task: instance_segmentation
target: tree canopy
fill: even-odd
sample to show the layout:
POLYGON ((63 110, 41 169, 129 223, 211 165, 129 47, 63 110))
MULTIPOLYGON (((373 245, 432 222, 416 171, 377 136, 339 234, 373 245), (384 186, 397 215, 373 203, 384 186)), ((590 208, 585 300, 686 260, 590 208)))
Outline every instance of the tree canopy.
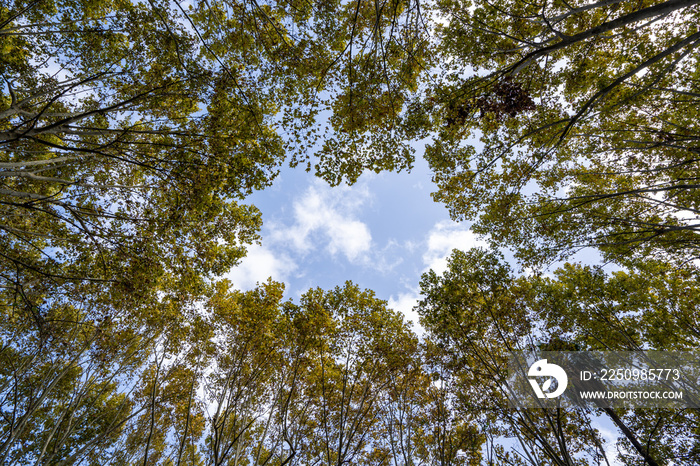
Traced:
MULTIPOLYGON (((459 397, 455 408, 466 419, 476 411, 491 420, 480 429, 484 435, 513 437, 521 443, 523 454, 530 458, 524 464, 603 464, 614 459, 608 456, 596 417, 604 416, 621 431, 618 444, 625 452, 620 459, 624 465, 640 464, 640 457, 648 464, 696 464, 700 453, 697 410, 556 408, 518 410, 509 405, 506 389, 508 354, 514 351, 620 351, 663 350, 689 351, 698 348, 698 328, 694 323, 698 306, 695 298, 685 299, 697 294, 698 278, 697 271, 670 269, 663 263, 648 261, 640 271, 607 274, 599 267, 568 264, 557 270, 552 277, 515 275, 503 258, 492 252, 476 249, 465 252, 454 250, 446 272, 440 276, 431 271, 423 276, 421 287, 424 298, 417 307, 424 325, 443 356, 448 375, 455 380, 459 397)), ((496 450, 494 464, 519 464, 508 451, 496 450)))
POLYGON ((411 4, 388 3, 378 10, 370 10, 361 2, 340 15, 333 4, 198 2, 185 6, 175 2, 92 2, 60 1, 15 2, 0 9, 3 43, 2 127, 0 132, 2 183, 3 278, 16 286, 24 286, 35 278, 119 282, 129 290, 144 282, 138 271, 146 267, 153 280, 164 274, 185 277, 220 275, 244 255, 244 245, 254 241, 261 221, 255 208, 241 204, 246 195, 270 185, 285 158, 293 165, 305 161, 330 181, 355 180, 362 170, 400 169, 410 166, 412 158, 402 135, 401 115, 406 87, 416 80, 422 57, 422 41, 411 35, 419 14, 411 4), (312 134, 325 110, 336 133, 325 136, 312 134), (413 49, 410 61, 395 50, 399 47, 413 49), (364 45, 369 34, 374 40, 371 47, 364 45))
POLYGON ((696 410, 597 408, 513 410, 504 397, 505 361, 510 351, 695 350, 698 346, 698 176, 700 85, 700 6, 697 0, 504 1, 468 0, 274 0, 6 0, 0 8, 0 464, 235 465, 588 465, 614 462, 597 423, 602 417, 618 429, 617 460, 626 465, 699 464, 700 427, 696 410), (327 291, 313 286, 296 302, 284 297, 284 285, 271 279, 246 292, 222 278, 260 237, 261 212, 247 201, 252 192, 270 187, 283 164, 311 171, 331 185, 356 182, 363 173, 411 169, 417 140, 423 140, 436 189, 433 199, 490 241, 492 250, 453 251, 445 273, 425 272, 417 309, 426 334, 418 336, 384 300, 350 282, 327 291), (610 273, 601 265, 562 263, 549 275, 546 268, 584 248, 594 248, 621 269, 610 273), (496 250, 511 247, 523 268, 517 274, 496 250))
POLYGON ((659 253, 681 261, 697 258, 697 176, 698 40, 698 4, 693 1, 640 2, 622 1, 578 2, 462 2, 449 0, 435 2, 443 24, 438 27, 438 46, 445 65, 426 99, 439 110, 433 113, 438 136, 427 152, 438 188, 435 199, 446 204, 455 219, 477 219, 475 229, 515 248, 523 261, 533 264, 566 257, 581 247, 596 246, 609 258, 626 263, 633 258, 659 253), (482 142, 475 145, 466 141, 472 135, 482 142))

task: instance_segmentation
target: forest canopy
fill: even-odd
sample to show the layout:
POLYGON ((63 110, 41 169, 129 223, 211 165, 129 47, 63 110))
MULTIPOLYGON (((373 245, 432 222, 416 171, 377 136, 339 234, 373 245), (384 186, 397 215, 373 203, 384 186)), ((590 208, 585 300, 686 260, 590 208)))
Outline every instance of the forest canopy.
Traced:
POLYGON ((512 349, 583 351, 697 350, 700 337, 698 285, 700 133, 700 3, 696 0, 507 1, 449 0, 240 1, 236 0, 3 0, 0 11, 0 464, 237 465, 578 465, 597 464, 696 465, 700 460, 700 426, 696 409, 542 409, 532 412, 514 410, 503 399, 504 359, 512 349), (260 238, 262 212, 248 201, 252 193, 270 187, 283 166, 310 171, 332 186, 356 182, 363 173, 411 170, 420 142, 431 169, 435 200, 489 241, 490 249, 454 250, 445 271, 424 273, 417 307, 425 333, 419 336, 385 300, 349 281, 328 291, 313 286, 294 303, 274 277, 245 292, 223 278, 260 238), (606 264, 579 264, 571 258, 584 247, 600 252, 606 264), (600 418, 617 429, 617 454, 604 444, 600 418), (513 250, 519 264, 509 264, 498 250, 513 250))

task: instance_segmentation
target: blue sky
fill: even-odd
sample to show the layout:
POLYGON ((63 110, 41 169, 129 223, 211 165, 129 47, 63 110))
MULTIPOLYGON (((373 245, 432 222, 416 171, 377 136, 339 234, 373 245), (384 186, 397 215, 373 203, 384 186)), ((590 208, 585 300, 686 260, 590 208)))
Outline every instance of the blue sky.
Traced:
MULTIPOLYGON (((419 298, 419 282, 422 274, 431 269, 439 273, 445 270, 447 259, 453 249, 467 250, 479 246, 487 247, 486 243, 470 231, 468 222, 457 223, 451 220, 445 207, 433 201, 430 195, 437 187, 432 183, 430 168, 422 156, 423 144, 416 144, 416 161, 411 172, 364 173, 356 184, 333 187, 300 168, 283 168, 271 187, 254 193, 245 201, 258 207, 262 211, 263 223, 261 245, 249 246, 247 257, 226 275, 237 289, 249 290, 270 277, 286 284, 286 296, 297 301, 301 294, 314 287, 330 289, 350 280, 362 287, 373 290, 379 298, 388 301, 390 307, 404 313, 409 320, 418 323, 418 315, 411 311, 419 298)), ((587 248, 568 260, 601 265, 601 258, 597 251, 587 248)), ((515 270, 519 268, 509 251, 501 249, 515 270)), ((549 275, 560 263, 551 265, 544 272, 549 275)), ((605 269, 609 271, 620 269, 608 264, 605 269)), ((480 147, 478 140, 471 140, 472 144, 480 147)), ((421 333, 421 327, 413 327, 421 333)))
MULTIPOLYGON (((464 250, 478 246, 486 247, 486 243, 469 230, 469 222, 452 222, 444 205, 433 201, 430 195, 435 189, 427 162, 422 157, 422 148, 418 148, 414 168, 409 172, 364 173, 356 184, 333 187, 300 168, 284 168, 271 187, 253 194, 246 200, 261 209, 263 220, 261 245, 249 246, 247 257, 226 275, 238 289, 249 290, 269 278, 286 283, 286 296, 297 301, 301 294, 313 287, 328 289, 341 285, 347 280, 374 291, 380 299, 387 300, 391 308, 402 312, 416 324, 419 317, 411 311, 419 297, 419 282, 421 274, 431 269, 439 273, 445 270, 447 258, 454 248, 464 250)), ((595 251, 587 250, 571 259, 598 264, 601 258, 595 251)), ((504 250, 505 258, 515 267, 513 256, 504 250)), ((557 268, 555 263, 548 270, 557 268)))
POLYGON ((447 257, 453 248, 465 249, 485 244, 469 231, 469 224, 452 222, 445 207, 433 201, 429 194, 434 190, 428 165, 418 152, 413 170, 409 173, 366 173, 352 186, 343 185, 331 188, 326 183, 301 169, 284 169, 272 187, 254 194, 248 200, 263 212, 262 245, 250 247, 247 257, 227 275, 236 288, 249 289, 269 277, 286 283, 287 296, 295 300, 310 287, 332 288, 350 280, 364 288, 372 289, 380 299, 387 300, 392 308, 404 312, 410 320, 417 322, 417 317, 411 310, 419 296, 418 285, 421 274, 431 268, 437 271, 444 270, 447 257))

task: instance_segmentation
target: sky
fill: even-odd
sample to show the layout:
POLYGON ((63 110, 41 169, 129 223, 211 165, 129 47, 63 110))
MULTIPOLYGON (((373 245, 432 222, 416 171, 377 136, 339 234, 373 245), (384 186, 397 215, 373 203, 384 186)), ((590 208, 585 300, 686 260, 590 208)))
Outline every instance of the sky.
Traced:
POLYGON ((390 308, 403 312, 411 322, 417 323, 419 317, 411 310, 419 297, 418 285, 421 274, 431 269, 440 272, 446 269, 446 260, 453 248, 464 249, 486 244, 469 230, 469 224, 452 222, 444 205, 433 202, 430 195, 434 190, 429 167, 418 153, 412 172, 392 173, 364 173, 353 186, 343 185, 331 188, 328 184, 302 169, 283 169, 271 188, 253 194, 246 200, 261 209, 263 220, 261 245, 250 246, 247 257, 227 275, 236 288, 248 290, 269 277, 285 283, 287 297, 296 300, 309 288, 318 287, 329 289, 342 285, 348 280, 374 291, 378 298, 388 301, 390 308))
MULTIPOLYGON (((484 240, 470 231, 468 222, 453 222, 443 204, 434 202, 430 194, 436 190, 428 164, 422 157, 422 147, 417 147, 416 160, 411 172, 364 173, 355 184, 330 187, 327 183, 302 169, 283 168, 271 187, 254 193, 245 201, 258 207, 262 213, 263 223, 261 244, 248 247, 247 257, 226 275, 237 289, 249 290, 270 277, 286 284, 286 297, 296 300, 308 289, 318 287, 327 290, 340 286, 349 280, 366 289, 371 289, 393 309, 401 312, 415 324, 419 316, 412 310, 420 296, 419 283, 421 275, 431 269, 439 273, 446 269, 447 259, 453 249, 467 250, 473 247, 487 246, 484 240)), ((571 259, 596 264, 601 257, 588 251, 571 259)), ((513 255, 506 250, 501 250, 506 260, 516 267, 513 255)), ((422 334, 422 328, 416 325, 414 330, 422 334)))

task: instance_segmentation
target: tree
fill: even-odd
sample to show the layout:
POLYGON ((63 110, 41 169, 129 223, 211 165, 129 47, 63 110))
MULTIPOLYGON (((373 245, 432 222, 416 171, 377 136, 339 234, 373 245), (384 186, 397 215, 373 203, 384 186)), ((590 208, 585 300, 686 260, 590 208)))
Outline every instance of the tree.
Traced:
POLYGON ((411 367, 415 372, 417 339, 399 313, 386 309, 386 302, 376 298, 372 291, 364 290, 349 282, 328 292, 313 288, 302 297, 301 307, 326 313, 329 325, 323 330, 324 338, 319 349, 318 359, 312 368, 307 381, 312 407, 308 422, 313 426, 311 442, 302 453, 300 464, 358 464, 379 465, 388 464, 395 456, 384 440, 382 415, 390 398, 391 381, 407 376, 411 367))
POLYGON ((288 303, 282 304, 283 285, 271 281, 250 292, 244 293, 229 289, 230 284, 225 281, 217 285, 217 290, 208 306, 210 310, 209 324, 212 331, 211 348, 211 374, 206 377, 205 388, 210 417, 207 423, 209 431, 206 448, 211 465, 244 464, 250 460, 256 465, 289 463, 294 456, 294 449, 284 448, 291 445, 284 416, 297 401, 308 363, 305 348, 298 348, 300 334, 294 323, 296 312, 288 303))
POLYGON ((432 166, 438 189, 434 199, 446 203, 454 219, 476 218, 475 231, 490 235, 495 243, 512 245, 524 263, 537 264, 564 257, 582 247, 597 246, 608 258, 625 262, 657 253, 682 262, 697 257, 697 129, 699 40, 697 2, 681 0, 632 2, 623 1, 507 3, 446 1, 436 1, 436 12, 445 23, 438 30, 443 71, 427 98, 438 135, 425 154, 432 166), (468 136, 479 137, 481 144, 464 142, 468 136))
POLYGON ((485 419, 474 411, 464 408, 464 401, 479 403, 471 391, 464 392, 465 385, 454 374, 452 362, 446 355, 443 347, 430 339, 424 339, 422 358, 429 383, 425 389, 414 401, 420 403, 421 418, 420 433, 415 440, 418 446, 418 457, 421 461, 414 464, 451 465, 470 465, 483 464, 483 449, 487 441, 483 424, 485 419))
POLYGON ((76 300, 72 303, 53 301, 34 309, 34 319, 3 299, 2 314, 2 346, 0 350, 0 464, 23 464, 27 462, 46 464, 72 464, 82 461, 97 464, 108 461, 131 419, 150 405, 139 405, 131 395, 133 388, 132 382, 151 353, 154 335, 152 330, 113 312, 98 317, 93 309, 86 309, 76 300))
POLYGON ((481 250, 472 250, 466 253, 455 250, 442 277, 431 271, 425 274, 421 282, 421 292, 425 296, 417 308, 434 349, 441 371, 440 378, 448 384, 453 400, 450 411, 489 442, 486 449, 497 464, 540 464, 571 465, 577 454, 585 456, 585 445, 596 445, 591 429, 571 427, 587 424, 578 412, 565 412, 561 410, 521 411, 512 409, 503 387, 506 383, 509 352, 528 347, 529 338, 537 324, 526 304, 524 289, 517 285, 510 269, 498 255, 481 250), (510 436, 518 442, 516 453, 505 451, 497 439, 510 436))
POLYGON ((5 53, 0 68, 3 78, 0 145, 6 150, 0 166, 2 182, 0 216, 3 285, 28 296, 91 282, 112 288, 115 295, 140 300, 164 293, 197 293, 206 277, 225 272, 244 255, 243 244, 254 242, 261 221, 256 208, 237 204, 247 193, 271 183, 273 168, 283 157, 281 142, 266 121, 271 103, 248 95, 252 90, 231 84, 230 65, 213 66, 217 59, 196 43, 173 5, 146 5, 122 1, 94 4, 70 1, 17 3, 1 10, 5 53))
MULTIPOLYGON (((637 464, 643 460, 649 465, 672 461, 679 464, 697 463, 697 417, 694 410, 616 410, 609 408, 516 410, 509 405, 503 387, 507 377, 506 362, 510 351, 526 350, 555 351, 587 351, 692 350, 698 346, 698 330, 691 321, 697 313, 697 300, 682 298, 697 287, 697 272, 675 268, 657 261, 647 261, 639 271, 606 274, 600 268, 566 265, 549 278, 537 275, 516 277, 498 255, 479 249, 466 252, 454 251, 445 273, 441 277, 431 271, 423 276, 421 286, 424 297, 418 307, 422 323, 429 332, 429 338, 444 355, 449 376, 457 381, 466 413, 480 412, 491 418, 490 431, 482 431, 488 437, 511 436, 519 440, 519 452, 529 464, 555 464, 560 465, 600 463, 606 455, 600 434, 591 423, 596 415, 608 416, 620 430, 619 444, 626 453, 620 457, 624 464, 637 464)), ((499 462, 511 462, 502 451, 499 462)))

